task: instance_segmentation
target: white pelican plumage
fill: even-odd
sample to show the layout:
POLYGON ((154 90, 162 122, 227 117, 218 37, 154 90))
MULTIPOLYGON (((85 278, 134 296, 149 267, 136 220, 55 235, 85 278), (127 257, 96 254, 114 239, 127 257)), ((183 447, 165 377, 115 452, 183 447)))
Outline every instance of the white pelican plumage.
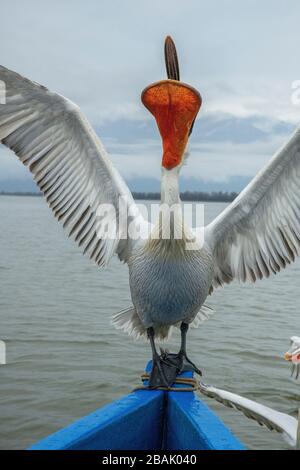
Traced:
POLYGON ((300 337, 294 336, 291 339, 291 344, 290 349, 286 352, 285 357, 286 360, 292 363, 292 373, 291 375, 295 377, 296 381, 299 377, 300 373, 300 337))
MULTIPOLYGON (((298 419, 295 418, 289 415, 278 411, 254 401, 231 392, 214 387, 200 382, 199 385, 201 393, 229 407, 240 411, 248 418, 256 421, 261 425, 266 426, 269 430, 278 432, 290 446, 300 449, 300 408, 298 411, 298 419)), ((289 361, 294 361, 295 364, 299 366, 300 362, 300 337, 292 337, 291 340, 292 345, 290 349, 285 355, 285 359, 289 361)))
POLYGON ((185 149, 197 114, 201 105, 201 97, 195 89, 179 81, 179 68, 174 44, 168 36, 165 45, 165 51, 168 79, 148 86, 142 93, 142 101, 155 118, 162 138, 163 148, 161 190, 161 205, 172 208, 169 237, 162 236, 162 227, 165 217, 163 209, 153 228, 142 217, 127 186, 109 159, 99 139, 77 105, 44 87, 0 66, 0 78, 6 85, 6 104, 0 104, 0 141, 14 152, 29 169, 57 219, 62 222, 68 232, 88 256, 100 266, 106 265, 114 254, 128 264, 133 306, 116 315, 114 319, 115 326, 137 336, 148 335, 152 347, 154 367, 149 386, 168 385, 186 362, 196 369, 186 355, 186 334, 190 324, 197 323, 210 312, 204 304, 207 297, 216 288, 234 280, 253 282, 276 273, 292 262, 298 254, 300 243, 300 129, 298 128, 289 140, 229 207, 210 224, 194 231, 183 222, 179 188, 179 173, 185 158, 185 149), (181 325, 182 339, 179 355, 162 360, 156 350, 154 337, 166 337, 173 325, 181 325), (125 217, 117 218, 120 212, 119 199, 128 207, 125 217), (97 212, 104 204, 107 208, 105 217, 97 212), (187 249, 187 243, 194 239, 193 250, 187 249), (175 365, 175 372, 168 376, 171 364, 175 365), (104 231, 108 221, 109 230, 104 231))

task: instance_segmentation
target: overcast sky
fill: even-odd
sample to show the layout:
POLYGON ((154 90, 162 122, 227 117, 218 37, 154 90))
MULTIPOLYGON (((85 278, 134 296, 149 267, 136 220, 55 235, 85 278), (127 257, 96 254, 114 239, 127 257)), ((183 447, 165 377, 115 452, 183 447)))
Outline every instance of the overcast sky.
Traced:
MULTIPOLYGON (((191 156, 183 170, 183 180, 199 183, 199 191, 204 182, 220 182, 239 177, 250 178, 285 140, 300 119, 300 106, 291 103, 292 83, 300 78, 300 27, 300 2, 296 0, 242 0, 125 0, 70 0, 34 1, 10 0, 1 4, 0 63, 68 97, 81 107, 98 132, 116 165, 128 181, 143 181, 147 178, 159 179, 161 154, 159 137, 151 117, 140 102, 140 95, 143 88, 152 82, 165 78, 163 43, 166 35, 171 34, 177 45, 181 69, 181 79, 200 90, 203 100, 203 105, 191 141, 190 150, 191 156)), ((28 179, 27 170, 2 146, 0 152, 0 190, 2 180, 28 179)))

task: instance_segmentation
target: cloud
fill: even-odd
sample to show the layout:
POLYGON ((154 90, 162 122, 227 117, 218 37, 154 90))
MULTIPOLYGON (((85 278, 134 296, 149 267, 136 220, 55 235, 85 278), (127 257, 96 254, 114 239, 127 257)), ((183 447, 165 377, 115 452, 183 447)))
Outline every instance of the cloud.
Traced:
MULTIPOLYGON (((0 34, 1 44, 5 44, 1 52, 1 63, 66 96, 79 104, 105 143, 122 174, 129 178, 147 176, 158 179, 160 174, 160 143, 151 115, 141 106, 140 97, 141 90, 150 83, 165 77, 163 57, 163 38, 170 33, 176 41, 181 65, 182 79, 199 89, 203 98, 203 104, 191 146, 193 155, 183 171, 184 175, 214 180, 225 180, 234 175, 253 175, 266 160, 299 119, 300 107, 292 104, 292 83, 300 77, 298 55, 300 3, 296 0, 290 0, 287 5, 279 0, 210 1, 152 0, 150 4, 136 0, 108 0, 83 2, 78 0, 43 2, 28 0, 24 9, 22 0, 12 0, 1 5, 2 19, 0 34)), ((22 166, 5 151, 0 151, 0 178, 29 178, 22 166)))
POLYGON ((15 156, 13 152, 8 150, 4 146, 0 146, 0 181, 3 180, 18 179, 20 180, 29 178, 28 174, 28 170, 22 164, 15 156))
MULTIPOLYGON (((200 184, 211 182, 212 190, 215 183, 229 182, 235 177, 234 190, 243 186, 236 183, 238 178, 249 179, 263 167, 275 152, 289 137, 293 129, 293 125, 261 118, 260 116, 244 118, 234 118, 230 115, 210 115, 202 118, 195 126, 189 147, 189 157, 181 172, 182 177, 185 181, 184 189, 188 189, 190 180, 199 180, 199 191, 201 188, 200 184)), ((146 122, 138 121, 132 122, 124 119, 111 123, 107 123, 97 129, 113 163, 127 181, 132 181, 135 188, 137 179, 142 180, 145 186, 145 179, 152 180, 152 187, 158 190, 161 171, 161 156, 162 152, 160 137, 153 121, 146 122)), ((4 148, 0 148, 0 190, 2 180, 24 180, 29 181, 31 177, 27 169, 22 166, 13 153, 4 148)), ((146 186, 151 191, 150 182, 146 186)))
MULTIPOLYGON (((282 135, 272 135, 265 141, 257 141, 249 143, 217 142, 213 142, 195 143, 190 146, 190 154, 181 172, 184 178, 198 178, 204 181, 227 181, 232 177, 238 176, 245 177, 250 177, 257 173, 269 160, 278 148, 285 142, 286 138, 282 135)), ((161 153, 160 146, 153 142, 134 144, 122 144, 122 153, 120 153, 120 144, 110 144, 110 158, 121 171, 123 176, 128 179, 142 177, 160 178, 160 169, 161 153)))

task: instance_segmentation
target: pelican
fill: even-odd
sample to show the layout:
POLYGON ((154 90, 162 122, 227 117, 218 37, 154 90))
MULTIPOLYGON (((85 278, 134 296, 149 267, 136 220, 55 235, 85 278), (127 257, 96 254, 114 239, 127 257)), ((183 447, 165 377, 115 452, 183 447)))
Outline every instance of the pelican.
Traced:
POLYGON ((161 188, 161 205, 157 221, 152 225, 144 219, 123 179, 111 162, 100 140, 78 106, 66 98, 0 65, 0 79, 6 86, 6 104, 0 104, 0 141, 14 152, 28 168, 54 214, 85 254, 100 266, 105 266, 115 254, 128 265, 132 306, 115 315, 113 324, 131 335, 148 337, 152 348, 153 366, 149 384, 153 388, 172 384, 178 372, 187 367, 202 373, 186 355, 186 338, 189 327, 199 323, 211 313, 204 301, 217 288, 233 281, 252 282, 277 273, 296 259, 300 245, 300 129, 298 129, 231 205, 208 226, 193 229, 184 222, 179 189, 179 175, 186 158, 186 149, 202 100, 196 89, 180 81, 178 59, 174 43, 168 36, 165 42, 165 58, 168 78, 147 86, 141 94, 142 102, 155 119, 162 139, 161 188), (178 354, 159 354, 156 347, 156 339, 167 338, 173 326, 181 327, 181 346, 178 354), (164 225, 169 225, 169 235, 165 236, 164 225), (171 215, 166 215, 165 206, 171 209, 171 215))
MULTIPOLYGON (((231 392, 220 389, 210 385, 200 382, 199 387, 200 392, 205 395, 216 400, 224 405, 242 412, 247 418, 252 419, 259 423, 260 425, 265 426, 270 430, 280 433, 285 441, 292 447, 300 448, 300 407, 298 411, 298 420, 290 415, 280 412, 254 401, 231 392)), ((300 362, 300 337, 292 337, 291 340, 292 345, 290 349, 285 355, 285 358, 288 362, 294 360, 299 366, 300 362)))
POLYGON ((286 352, 285 357, 286 360, 292 363, 292 373, 291 375, 295 377, 296 381, 299 377, 300 373, 300 337, 294 336, 291 339, 291 345, 290 349, 286 352))

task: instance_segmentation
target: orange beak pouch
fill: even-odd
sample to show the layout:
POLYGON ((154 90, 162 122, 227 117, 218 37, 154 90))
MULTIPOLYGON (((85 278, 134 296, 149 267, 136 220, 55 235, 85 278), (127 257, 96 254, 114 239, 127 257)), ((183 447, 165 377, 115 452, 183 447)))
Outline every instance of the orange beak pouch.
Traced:
POLYGON ((152 113, 156 120, 159 131, 162 138, 163 152, 162 164, 164 168, 171 170, 180 164, 185 150, 191 128, 201 106, 202 101, 199 92, 190 86, 176 80, 164 80, 153 84, 144 89, 141 96, 142 102, 148 110, 152 113))

